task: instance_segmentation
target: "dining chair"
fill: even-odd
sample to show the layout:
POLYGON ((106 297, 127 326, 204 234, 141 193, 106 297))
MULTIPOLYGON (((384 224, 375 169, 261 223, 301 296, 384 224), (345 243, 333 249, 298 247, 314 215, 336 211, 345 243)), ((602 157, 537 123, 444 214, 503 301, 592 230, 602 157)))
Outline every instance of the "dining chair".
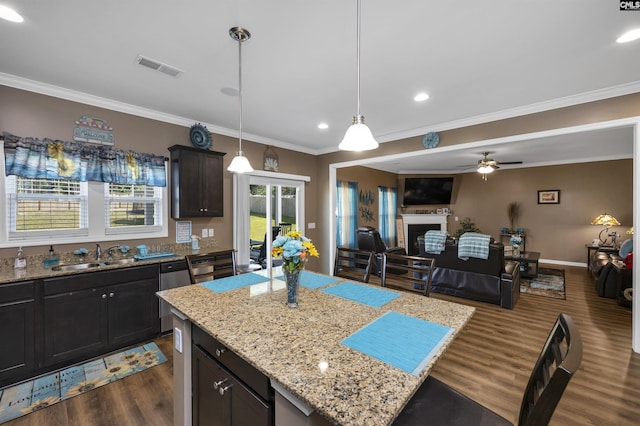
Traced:
MULTIPOLYGON (((578 329, 570 316, 560 313, 534 366, 523 396, 518 421, 518 426, 539 426, 548 424, 568 383, 579 367, 582 359, 582 342, 578 329)), ((511 422, 429 375, 423 384, 409 402, 393 424, 398 426, 419 425, 440 425, 489 426, 512 425, 511 422)))
POLYGON ((373 260, 373 252, 343 247, 337 247, 336 251, 333 275, 358 281, 368 283, 370 277, 373 260))
POLYGON ((280 235, 284 235, 283 236, 292 231, 293 227, 292 223, 279 223, 280 231, 280 235))
POLYGON ((231 250, 220 251, 213 253, 194 254, 185 256, 192 284, 211 280, 224 277, 236 275, 237 271, 235 250, 231 250))
POLYGON ((382 260, 381 287, 391 287, 421 293, 428 297, 430 289, 435 262, 435 259, 418 256, 412 256, 399 254, 383 253, 382 260))

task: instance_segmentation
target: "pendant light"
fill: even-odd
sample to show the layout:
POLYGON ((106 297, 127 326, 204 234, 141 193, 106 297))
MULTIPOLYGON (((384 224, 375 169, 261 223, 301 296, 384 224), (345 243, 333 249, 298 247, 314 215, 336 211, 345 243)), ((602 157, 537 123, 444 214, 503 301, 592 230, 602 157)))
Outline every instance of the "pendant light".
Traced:
POLYGON ((350 151, 361 151, 374 149, 378 148, 378 144, 369 128, 364 123, 364 116, 360 114, 360 26, 360 0, 357 0, 357 104, 356 102, 357 109, 356 114, 353 118, 352 124, 348 129, 342 141, 339 145, 339 149, 350 151))
POLYGON ((243 42, 250 39, 251 35, 246 29, 239 27, 234 27, 229 30, 230 37, 238 42, 239 62, 239 86, 238 90, 239 106, 239 150, 229 166, 227 170, 233 173, 244 173, 254 171, 247 158, 243 155, 242 146, 242 52, 241 47, 243 42))

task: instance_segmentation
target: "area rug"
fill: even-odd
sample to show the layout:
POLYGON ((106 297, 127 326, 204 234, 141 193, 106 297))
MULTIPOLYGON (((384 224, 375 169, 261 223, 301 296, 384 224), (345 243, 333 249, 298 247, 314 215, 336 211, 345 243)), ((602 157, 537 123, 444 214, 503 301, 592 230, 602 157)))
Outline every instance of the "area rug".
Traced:
POLYGON ((545 268, 540 268, 538 276, 534 278, 521 278, 520 283, 520 289, 521 293, 536 295, 559 299, 566 299, 564 270, 563 269, 545 268))
POLYGON ((54 373, 12 386, 0 390, 0 423, 5 422, 47 407, 61 401, 94 389, 168 361, 154 342, 109 356, 60 370, 54 373))

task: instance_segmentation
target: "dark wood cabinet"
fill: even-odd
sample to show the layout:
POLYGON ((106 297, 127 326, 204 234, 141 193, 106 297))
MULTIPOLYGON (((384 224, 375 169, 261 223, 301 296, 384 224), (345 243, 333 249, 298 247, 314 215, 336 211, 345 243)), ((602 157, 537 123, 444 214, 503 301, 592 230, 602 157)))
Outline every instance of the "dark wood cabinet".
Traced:
POLYGON ((169 148, 171 155, 171 214, 174 219, 202 217, 222 217, 224 213, 223 208, 223 157, 225 153, 203 150, 179 145, 175 145, 169 148))
POLYGON ((159 332, 158 302, 155 294, 159 285, 158 265, 149 265, 118 270, 104 271, 53 278, 44 280, 44 364, 48 366, 85 359, 157 336, 159 332))
POLYGON ((37 281, 18 282, 0 285, 0 343, 0 387, 14 378, 18 380, 36 369, 36 287, 37 281))
POLYGON ((267 377, 263 375, 235 354, 198 328, 194 326, 193 331, 194 344, 192 348, 192 405, 193 425, 242 425, 271 426, 274 422, 274 396, 267 377))

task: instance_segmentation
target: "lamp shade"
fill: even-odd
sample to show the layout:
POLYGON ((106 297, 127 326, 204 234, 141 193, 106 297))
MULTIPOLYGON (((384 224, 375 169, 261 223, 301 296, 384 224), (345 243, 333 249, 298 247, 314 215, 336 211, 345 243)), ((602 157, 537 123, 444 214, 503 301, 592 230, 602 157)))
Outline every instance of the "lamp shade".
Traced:
POLYGON ((369 128, 364 123, 364 116, 356 116, 353 120, 353 124, 348 128, 342 141, 339 145, 339 150, 354 151, 361 151, 370 150, 378 148, 378 144, 369 128))
POLYGON ((494 169, 492 166, 487 165, 483 165, 483 166, 478 167, 477 172, 483 174, 493 173, 494 169))
POLYGON ((591 223, 591 224, 604 226, 605 227, 615 226, 619 226, 620 222, 614 217, 606 213, 596 217, 591 223))
POLYGON ((254 170, 251 166, 247 158, 243 155, 242 151, 239 151, 237 156, 235 156, 230 164, 227 169, 229 172, 236 173, 245 173, 250 172, 254 170))

